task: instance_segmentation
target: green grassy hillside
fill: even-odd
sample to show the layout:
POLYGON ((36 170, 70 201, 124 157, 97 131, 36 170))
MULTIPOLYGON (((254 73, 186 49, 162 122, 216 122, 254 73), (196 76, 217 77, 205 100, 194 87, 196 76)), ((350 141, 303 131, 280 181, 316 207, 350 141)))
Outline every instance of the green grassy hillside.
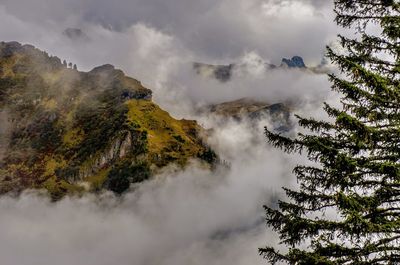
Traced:
POLYGON ((105 188, 121 193, 127 189, 130 183, 143 181, 168 164, 174 163, 182 167, 192 158, 199 158, 211 164, 215 156, 203 143, 200 136, 202 129, 195 121, 183 120, 176 120, 151 101, 152 91, 142 86, 140 82, 125 75, 111 65, 100 66, 89 72, 82 72, 69 68, 57 58, 28 45, 21 45, 15 42, 7 43, 1 42, 0 47, 0 133, 0 193, 21 191, 28 188, 46 188, 55 200, 69 193, 80 193, 86 191, 98 191, 105 188))

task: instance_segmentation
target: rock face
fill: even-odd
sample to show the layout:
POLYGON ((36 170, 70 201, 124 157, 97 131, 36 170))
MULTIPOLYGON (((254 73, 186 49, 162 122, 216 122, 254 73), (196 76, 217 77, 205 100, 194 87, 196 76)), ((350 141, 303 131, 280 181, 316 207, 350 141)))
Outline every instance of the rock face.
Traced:
POLYGON ((111 142, 109 147, 102 152, 88 164, 81 168, 77 175, 69 176, 69 181, 74 182, 72 181, 82 180, 94 175, 102 169, 114 163, 119 160, 123 159, 133 151, 132 148, 134 148, 132 139, 133 137, 132 133, 128 131, 128 132, 121 137, 116 139, 111 142))
POLYGON ((209 148, 204 145, 201 137, 202 129, 195 121, 176 120, 151 101, 152 91, 142 86, 141 82, 125 75, 122 71, 109 64, 97 67, 89 72, 82 72, 66 67, 58 57, 52 56, 29 45, 22 45, 15 42, 10 43, 0 42, 0 121, 7 121, 0 124, 0 193, 21 191, 27 188, 46 188, 56 200, 66 194, 84 192, 80 182, 90 183, 90 190, 96 191, 108 187, 106 183, 117 186, 120 181, 125 183, 124 187, 128 189, 127 180, 142 181, 146 175, 139 172, 154 172, 171 163, 183 166, 192 158, 202 158, 205 152, 209 152, 209 148), (109 182, 111 172, 130 172, 131 168, 139 177, 123 174, 109 182))

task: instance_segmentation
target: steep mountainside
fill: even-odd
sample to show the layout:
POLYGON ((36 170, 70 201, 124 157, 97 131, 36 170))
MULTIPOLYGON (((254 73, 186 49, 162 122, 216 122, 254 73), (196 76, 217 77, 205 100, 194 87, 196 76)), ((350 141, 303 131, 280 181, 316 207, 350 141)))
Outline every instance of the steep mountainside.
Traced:
POLYGON ((110 65, 105 65, 95 68, 89 72, 80 72, 58 59, 29 45, 24 45, 14 42, 6 43, 0 42, 0 193, 23 190, 27 188, 46 188, 56 200, 67 193, 81 192, 87 190, 96 191, 106 187, 120 194, 128 188, 130 183, 143 181, 159 169, 173 162, 181 166, 185 165, 190 158, 199 158, 211 164, 215 158, 215 154, 203 144, 201 137, 202 129, 195 121, 185 120, 176 120, 151 101, 152 92, 135 79, 125 76, 123 72, 110 65))

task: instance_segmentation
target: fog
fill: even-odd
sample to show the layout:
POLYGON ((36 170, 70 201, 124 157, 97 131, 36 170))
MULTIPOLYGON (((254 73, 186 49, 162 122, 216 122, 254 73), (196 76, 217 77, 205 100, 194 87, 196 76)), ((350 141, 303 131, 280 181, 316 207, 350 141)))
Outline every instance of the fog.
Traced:
POLYGON ((290 171, 296 164, 306 162, 303 157, 288 155, 267 146, 261 128, 269 123, 265 121, 253 126, 248 122, 226 121, 218 127, 216 119, 203 117, 204 124, 213 125, 216 129, 209 139, 209 143, 223 159, 230 162, 230 169, 222 168, 212 172, 198 167, 195 162, 184 171, 178 173, 167 168, 165 172, 146 182, 135 186, 122 198, 116 198, 113 194, 89 195, 80 198, 68 197, 56 203, 50 202, 46 194, 36 191, 28 191, 18 197, 1 197, 0 202, 0 253, 2 264, 32 265, 63 264, 105 265, 110 264, 164 264, 168 265, 191 264, 264 264, 264 260, 257 254, 257 249, 268 244, 277 245, 278 240, 275 234, 265 227, 262 204, 273 206, 283 195, 280 188, 297 186, 290 171))
POLYGON ((264 226, 262 204, 273 204, 280 195, 280 187, 290 185, 290 169, 299 158, 282 155, 279 151, 268 149, 262 138, 248 130, 248 126, 232 121, 218 129, 216 134, 211 136, 210 143, 231 162, 231 169, 212 172, 199 169, 195 165, 180 173, 172 173, 168 170, 154 179, 135 187, 121 199, 107 193, 99 197, 89 195, 82 198, 68 198, 56 203, 51 203, 46 196, 33 192, 28 192, 17 198, 3 197, 0 201, 0 235, 0 254, 3 264, 83 264, 204 264, 262 264, 262 259, 258 256, 257 249, 267 243, 275 242, 275 238, 264 226))
MULTIPOLYGON (((17 198, 7 196, 0 198, 0 249, 1 265, 27 265, 74 264, 79 265, 138 264, 184 265, 189 264, 266 264, 258 254, 258 248, 270 244, 277 245, 279 239, 264 225, 262 204, 274 205, 283 196, 281 186, 297 186, 291 171, 296 164, 306 162, 304 157, 287 155, 269 146, 263 134, 263 126, 269 125, 268 120, 257 123, 229 120, 222 123, 220 118, 196 113, 196 107, 247 97, 262 100, 272 104, 279 102, 296 102, 292 106, 293 113, 326 119, 320 108, 324 100, 337 104, 337 98, 330 90, 327 77, 306 71, 285 69, 266 71, 262 61, 279 65, 282 57, 302 56, 308 66, 317 66, 323 58, 325 45, 334 42, 336 33, 330 1, 306 0, 240 0, 200 1, 122 0, 116 1, 68 0, 0 0, 0 38, 5 41, 14 40, 31 44, 78 65, 78 69, 86 71, 98 65, 111 63, 153 90, 154 101, 176 117, 197 119, 203 127, 215 129, 207 141, 221 158, 230 164, 230 169, 222 168, 212 171, 201 169, 195 161, 182 172, 168 169, 145 183, 135 186, 121 199, 107 192, 98 196, 89 195, 79 198, 69 197, 52 204, 47 196, 37 191, 28 191, 17 198), (194 61, 214 64, 245 63, 245 71, 235 71, 232 80, 224 83, 197 75, 191 66, 194 61), (81 28, 88 39, 71 39, 61 33, 67 28, 81 28)), ((295 126, 290 135, 301 129, 295 126)))

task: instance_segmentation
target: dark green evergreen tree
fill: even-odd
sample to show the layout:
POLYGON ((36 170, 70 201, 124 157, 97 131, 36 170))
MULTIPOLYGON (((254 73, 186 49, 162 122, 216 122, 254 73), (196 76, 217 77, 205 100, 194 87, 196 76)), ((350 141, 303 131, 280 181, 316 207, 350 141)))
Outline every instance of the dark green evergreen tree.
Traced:
POLYGON ((328 47, 327 55, 338 67, 342 73, 329 75, 333 90, 341 95, 342 108, 335 108, 325 103, 324 109, 333 121, 322 121, 311 118, 298 117, 300 125, 310 131, 292 139, 266 130, 268 141, 273 145, 289 153, 296 152, 305 153, 314 166, 298 165, 293 170, 300 188, 293 190, 284 188, 287 198, 280 201, 277 207, 265 207, 267 224, 280 235, 282 252, 271 246, 260 249, 260 253, 271 263, 302 264, 400 264, 400 4, 398 0, 335 0, 336 21, 341 27, 355 29, 357 34, 355 38, 339 36, 344 52, 336 52, 328 47))

